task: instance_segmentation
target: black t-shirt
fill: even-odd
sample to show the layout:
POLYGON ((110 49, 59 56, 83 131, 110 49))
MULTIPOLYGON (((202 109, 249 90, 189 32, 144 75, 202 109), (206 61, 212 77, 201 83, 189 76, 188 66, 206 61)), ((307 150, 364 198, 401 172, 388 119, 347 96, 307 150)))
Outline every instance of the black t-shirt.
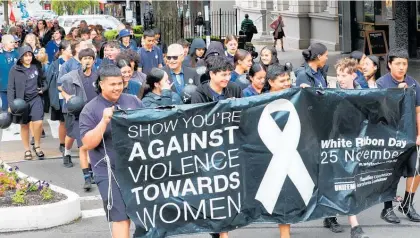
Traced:
POLYGON ((27 77, 24 79, 21 80, 26 80, 25 86, 24 99, 26 101, 30 101, 38 96, 38 86, 37 82, 38 82, 39 73, 37 68, 35 65, 31 65, 29 68, 23 67, 24 68, 24 72, 27 77))

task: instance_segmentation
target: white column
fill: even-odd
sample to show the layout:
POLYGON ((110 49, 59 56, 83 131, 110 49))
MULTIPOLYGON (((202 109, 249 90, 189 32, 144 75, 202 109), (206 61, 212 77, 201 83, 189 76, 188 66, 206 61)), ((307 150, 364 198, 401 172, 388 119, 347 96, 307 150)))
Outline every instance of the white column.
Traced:
POLYGON ((338 15, 338 0, 329 0, 328 3, 327 9, 325 10, 327 10, 329 14, 334 15, 338 15))

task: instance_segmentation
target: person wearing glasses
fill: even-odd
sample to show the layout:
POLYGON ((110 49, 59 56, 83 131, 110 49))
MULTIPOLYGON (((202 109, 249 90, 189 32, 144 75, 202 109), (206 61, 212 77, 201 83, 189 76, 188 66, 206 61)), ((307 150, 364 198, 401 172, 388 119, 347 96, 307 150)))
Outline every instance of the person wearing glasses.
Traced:
POLYGON ((172 91, 176 93, 182 97, 182 93, 186 85, 193 85, 200 86, 200 80, 199 76, 196 71, 188 67, 184 67, 182 63, 184 59, 183 49, 182 45, 178 44, 171 44, 168 48, 167 56, 166 57, 167 61, 167 65, 162 69, 167 73, 169 77, 169 81, 172 85, 171 87, 172 91))

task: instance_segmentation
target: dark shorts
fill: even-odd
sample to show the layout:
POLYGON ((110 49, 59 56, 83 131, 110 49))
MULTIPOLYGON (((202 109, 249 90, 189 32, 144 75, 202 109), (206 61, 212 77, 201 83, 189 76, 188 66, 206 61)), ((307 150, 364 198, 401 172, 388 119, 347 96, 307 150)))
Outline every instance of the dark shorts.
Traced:
POLYGON ((0 97, 2 105, 2 111, 7 111, 8 109, 8 103, 7 96, 7 92, 0 92, 0 97))
POLYGON ((416 167, 417 163, 417 150, 414 150, 410 155, 410 156, 407 160, 405 170, 403 173, 404 177, 412 177, 417 173, 418 176, 419 174, 419 169, 420 168, 416 167))
POLYGON ((53 121, 58 121, 63 122, 65 121, 64 114, 63 114, 60 106, 60 110, 56 110, 53 108, 51 108, 51 115, 50 119, 53 121))
POLYGON ((83 146, 80 135, 79 122, 78 118, 77 118, 73 115, 67 113, 65 114, 64 115, 65 122, 66 134, 67 136, 76 140, 79 148, 83 146))
POLYGON ((130 220, 129 219, 126 212, 126 206, 122 198, 122 196, 121 192, 114 179, 112 179, 112 189, 113 205, 111 209, 108 214, 107 206, 108 204, 108 177, 106 176, 96 176, 96 174, 94 178, 98 187, 101 197, 102 197, 103 205, 106 215, 108 221, 111 222, 117 222, 126 220, 130 220))
POLYGON ((41 97, 37 95, 37 97, 26 103, 29 105, 26 111, 20 116, 13 116, 13 123, 20 124, 28 124, 29 122, 38 121, 42 121, 44 117, 44 105, 41 97))

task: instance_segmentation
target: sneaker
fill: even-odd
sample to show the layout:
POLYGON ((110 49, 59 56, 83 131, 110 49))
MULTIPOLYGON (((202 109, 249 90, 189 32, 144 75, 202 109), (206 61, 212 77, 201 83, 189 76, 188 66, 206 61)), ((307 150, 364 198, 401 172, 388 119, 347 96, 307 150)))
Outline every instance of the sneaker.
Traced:
POLYGON ((395 224, 400 223, 400 219, 398 218, 393 210, 393 208, 386 208, 388 209, 383 209, 380 216, 383 220, 389 223, 393 223, 395 224))
POLYGON ((92 182, 90 177, 87 177, 85 180, 84 186, 83 187, 85 191, 85 192, 89 192, 91 190, 92 186, 92 182))
POLYGON ((64 167, 69 168, 73 167, 73 164, 71 160, 71 156, 69 155, 65 155, 67 156, 63 156, 63 163, 64 167))
POLYGON ((96 183, 94 179, 93 173, 91 173, 91 177, 89 178, 91 178, 91 182, 92 184, 96 184, 96 183))
POLYGON ((59 151, 63 154, 65 150, 65 146, 61 144, 59 146, 59 151))
POLYGON ((210 233, 211 237, 214 238, 219 238, 220 237, 219 233, 210 233))
POLYGON ((343 232, 344 230, 338 222, 336 217, 332 217, 328 218, 325 218, 323 222, 323 224, 325 228, 329 228, 332 232, 337 233, 343 232))
POLYGON ((363 230, 361 226, 356 226, 352 228, 351 229, 351 238, 368 238, 370 237, 366 235, 363 230))
POLYGON ((400 212, 407 216, 408 219, 413 222, 420 222, 420 215, 417 213, 412 204, 409 205, 404 207, 401 207, 401 205, 398 209, 400 212))

